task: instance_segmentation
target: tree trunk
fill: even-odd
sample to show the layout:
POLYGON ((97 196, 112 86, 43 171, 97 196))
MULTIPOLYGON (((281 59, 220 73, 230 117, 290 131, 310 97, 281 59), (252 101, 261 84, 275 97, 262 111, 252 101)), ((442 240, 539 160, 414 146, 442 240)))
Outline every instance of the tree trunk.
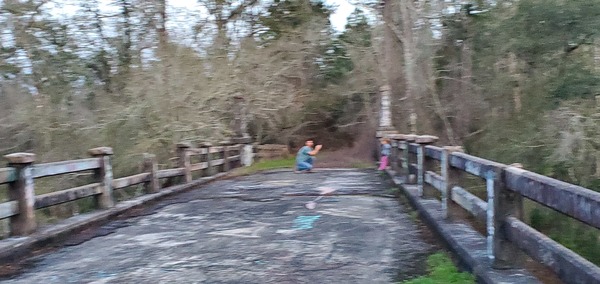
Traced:
MULTIPOLYGON (((398 68, 404 63, 403 54, 403 43, 401 31, 396 28, 397 24, 395 20, 396 12, 398 9, 398 1, 390 0, 386 0, 382 11, 384 24, 384 43, 382 51, 382 59, 380 65, 386 81, 382 85, 388 84, 391 89, 391 107, 393 113, 405 92, 405 77, 403 68, 398 68)), ((402 107, 402 112, 398 115, 393 115, 393 119, 397 120, 396 126, 400 128, 399 131, 405 131, 404 125, 408 118, 405 114, 404 107, 402 107)))
POLYGON ((414 58, 415 54, 414 49, 414 42, 412 29, 413 27, 413 22, 411 16, 411 0, 401 0, 400 5, 402 24, 403 48, 405 83, 405 95, 407 103, 407 106, 410 117, 410 130, 412 134, 416 134, 418 130, 417 127, 417 119, 418 119, 415 107, 416 101, 415 103, 416 98, 414 97, 415 85, 415 65, 414 58))
POLYGON ((518 68, 518 59, 514 53, 510 53, 508 60, 509 73, 512 79, 513 83, 513 95, 514 109, 516 113, 520 113, 522 106, 521 99, 520 74, 518 68))

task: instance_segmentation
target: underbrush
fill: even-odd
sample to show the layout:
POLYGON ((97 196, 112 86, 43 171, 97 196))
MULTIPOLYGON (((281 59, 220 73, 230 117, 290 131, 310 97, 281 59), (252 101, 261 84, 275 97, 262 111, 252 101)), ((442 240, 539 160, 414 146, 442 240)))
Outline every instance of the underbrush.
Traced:
POLYGON ((429 274, 424 276, 402 282, 402 284, 440 284, 445 283, 468 284, 475 284, 475 279, 470 273, 460 272, 458 270, 449 257, 443 253, 436 253, 430 256, 429 256, 427 261, 429 274))

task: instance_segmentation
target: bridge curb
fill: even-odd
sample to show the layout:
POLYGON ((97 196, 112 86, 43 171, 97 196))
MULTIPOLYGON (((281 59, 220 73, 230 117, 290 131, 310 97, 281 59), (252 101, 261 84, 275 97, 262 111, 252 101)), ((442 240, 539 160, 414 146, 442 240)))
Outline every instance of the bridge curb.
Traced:
POLYGON ((189 190, 197 186, 211 182, 226 176, 228 173, 221 173, 209 177, 205 177, 185 184, 173 186, 164 189, 157 193, 144 195, 131 200, 124 201, 117 204, 112 208, 100 211, 78 215, 64 220, 56 224, 46 228, 42 228, 32 235, 25 237, 13 237, 3 240, 0 244, 0 264, 5 264, 16 261, 31 254, 33 250, 42 248, 51 244, 54 244, 64 240, 70 235, 83 230, 91 226, 102 224, 108 222, 112 218, 129 210, 140 207, 149 203, 171 195, 189 190))
POLYGON ((416 185, 405 185, 400 179, 394 178, 395 174, 392 170, 385 171, 395 185, 401 189, 412 205, 427 224, 439 236, 466 267, 471 272, 472 272, 480 283, 499 284, 503 283, 526 284, 542 283, 530 273, 524 269, 518 269, 496 270, 491 267, 491 261, 487 258, 485 237, 476 231, 468 224, 448 221, 444 217, 440 201, 433 199, 424 199, 418 196, 418 189, 416 185))

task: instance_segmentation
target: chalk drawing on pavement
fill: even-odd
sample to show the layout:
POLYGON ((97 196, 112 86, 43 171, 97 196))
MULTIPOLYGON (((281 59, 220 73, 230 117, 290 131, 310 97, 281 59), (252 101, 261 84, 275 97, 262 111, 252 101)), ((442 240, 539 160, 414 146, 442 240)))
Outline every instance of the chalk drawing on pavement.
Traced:
POLYGON ((259 225, 257 226, 248 227, 242 228, 238 228, 218 231, 210 232, 207 234, 215 235, 228 236, 246 238, 260 238, 259 233, 265 229, 267 228, 268 224, 257 222, 253 222, 259 225))
POLYGON ((317 190, 321 192, 320 193, 321 195, 325 195, 330 194, 336 191, 338 189, 331 187, 327 187, 321 186, 323 187, 318 187, 317 190))
POLYGON ((314 222, 318 220, 321 216, 322 215, 318 215, 314 216, 298 216, 294 221, 293 229, 299 230, 303 230, 312 229, 313 227, 314 222))

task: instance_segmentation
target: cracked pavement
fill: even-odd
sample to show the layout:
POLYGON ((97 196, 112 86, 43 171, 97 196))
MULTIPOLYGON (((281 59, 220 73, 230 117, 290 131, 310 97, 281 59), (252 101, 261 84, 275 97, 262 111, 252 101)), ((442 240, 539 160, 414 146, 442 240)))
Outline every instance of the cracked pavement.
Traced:
POLYGON ((407 209, 389 194, 390 184, 371 170, 345 170, 341 171, 323 171, 310 174, 297 174, 283 171, 259 174, 214 182, 194 190, 165 199, 138 216, 106 224, 95 237, 77 241, 77 237, 54 252, 36 257, 26 270, 10 279, 5 279, 4 283, 392 283, 423 274, 426 257, 433 248, 419 227, 409 215, 407 209), (307 209, 306 204, 323 192, 333 192, 317 200, 315 209, 307 209))

